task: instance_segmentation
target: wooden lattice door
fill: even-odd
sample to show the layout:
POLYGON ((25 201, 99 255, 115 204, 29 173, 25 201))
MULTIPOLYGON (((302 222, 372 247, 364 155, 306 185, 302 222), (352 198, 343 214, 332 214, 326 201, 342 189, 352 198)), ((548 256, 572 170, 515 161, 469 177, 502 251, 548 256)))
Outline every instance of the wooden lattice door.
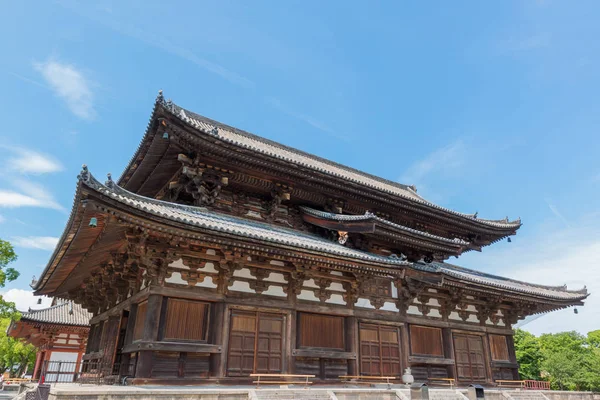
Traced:
POLYGON ((283 338, 284 316, 277 314, 250 312, 232 311, 231 318, 227 372, 227 376, 247 376, 253 373, 281 373, 283 361, 282 344, 283 338))
POLYGON ((360 324, 360 371, 361 375, 395 376, 399 374, 401 370, 400 363, 400 348, 398 328, 388 326, 369 324, 360 324))
POLYGON ((482 337, 474 335, 454 334, 454 346, 457 375, 459 380, 483 381, 486 379, 485 364, 482 337))

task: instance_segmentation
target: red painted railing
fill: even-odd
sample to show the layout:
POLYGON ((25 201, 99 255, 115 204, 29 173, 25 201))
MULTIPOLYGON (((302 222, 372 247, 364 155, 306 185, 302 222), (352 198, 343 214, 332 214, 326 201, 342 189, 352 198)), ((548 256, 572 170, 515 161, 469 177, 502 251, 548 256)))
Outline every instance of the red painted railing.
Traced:
POLYGON ((525 380, 524 383, 524 387, 525 389, 534 390, 550 390, 550 382, 546 381, 525 380))

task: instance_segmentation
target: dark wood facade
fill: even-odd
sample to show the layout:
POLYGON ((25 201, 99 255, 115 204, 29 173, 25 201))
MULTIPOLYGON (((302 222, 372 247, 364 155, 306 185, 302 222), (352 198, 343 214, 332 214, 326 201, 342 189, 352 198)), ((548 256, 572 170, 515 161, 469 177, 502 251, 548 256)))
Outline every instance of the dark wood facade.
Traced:
POLYGON ((84 168, 81 174, 71 218, 52 259, 35 286, 36 292, 71 298, 94 314, 85 358, 128 366, 113 370, 137 383, 249 382, 251 373, 282 373, 315 374, 321 382, 338 380, 341 375, 400 376, 410 366, 417 381, 448 376, 464 384, 474 382, 493 384, 495 379, 518 379, 511 326, 524 316, 581 304, 588 292, 524 283, 461 268, 444 262, 448 257, 478 249, 517 232, 521 221, 487 220, 441 208, 419 197, 414 187, 393 183, 268 141, 199 116, 164 100, 160 95, 144 140, 118 184, 110 180, 102 185, 84 168))

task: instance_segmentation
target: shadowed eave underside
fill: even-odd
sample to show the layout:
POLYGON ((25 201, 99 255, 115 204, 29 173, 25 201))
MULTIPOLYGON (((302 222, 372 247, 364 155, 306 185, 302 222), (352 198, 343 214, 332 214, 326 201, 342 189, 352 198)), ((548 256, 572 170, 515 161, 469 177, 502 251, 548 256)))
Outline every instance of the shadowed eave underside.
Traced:
MULTIPOLYGON (((204 208, 171 203, 149 198, 132 193, 120 187, 110 180, 105 185, 96 180, 85 168, 81 173, 72 214, 66 228, 48 265, 34 286, 37 293, 43 292, 43 288, 55 269, 60 267, 60 258, 81 232, 73 226, 80 226, 74 222, 81 208, 82 192, 86 192, 88 198, 90 193, 100 198, 105 197, 120 204, 125 208, 144 213, 150 217, 185 225, 190 229, 201 230, 209 234, 220 235, 225 234, 277 246, 282 245, 287 247, 296 248, 300 251, 312 251, 361 263, 382 265, 392 268, 408 268, 438 274, 450 280, 455 280, 487 288, 532 296, 541 300, 545 298, 563 302, 565 306, 579 303, 588 296, 587 289, 572 291, 563 286, 556 287, 532 284, 488 274, 440 262, 427 263, 421 262, 412 263, 395 257, 387 257, 348 248, 340 244, 309 234, 237 217, 211 212, 204 208)), ((84 229, 94 229, 82 224, 84 229)))

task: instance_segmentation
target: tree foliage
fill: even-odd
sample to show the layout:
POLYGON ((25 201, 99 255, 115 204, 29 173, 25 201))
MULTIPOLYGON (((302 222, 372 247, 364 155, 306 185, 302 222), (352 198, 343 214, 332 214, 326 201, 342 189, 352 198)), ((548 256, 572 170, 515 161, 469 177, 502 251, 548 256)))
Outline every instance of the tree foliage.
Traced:
POLYGON ((530 333, 521 330, 517 330, 514 337, 516 354, 519 365, 519 372, 522 379, 547 380, 553 389, 568 390, 600 390, 600 330, 590 332, 585 336, 573 331, 554 334, 546 334, 536 337, 530 333))
POLYGON ((28 370, 32 368, 35 362, 36 354, 36 349, 33 345, 25 343, 22 339, 13 338, 7 335, 7 329, 11 321, 8 317, 0 320, 0 374, 8 371, 11 377, 19 377, 28 370))
MULTIPOLYGON (((0 287, 4 287, 6 283, 16 280, 19 276, 19 272, 13 268, 7 266, 8 264, 15 261, 18 258, 12 246, 9 242, 0 239, 0 287)), ((18 319, 19 315, 13 302, 6 302, 0 294, 0 318, 18 319)))

